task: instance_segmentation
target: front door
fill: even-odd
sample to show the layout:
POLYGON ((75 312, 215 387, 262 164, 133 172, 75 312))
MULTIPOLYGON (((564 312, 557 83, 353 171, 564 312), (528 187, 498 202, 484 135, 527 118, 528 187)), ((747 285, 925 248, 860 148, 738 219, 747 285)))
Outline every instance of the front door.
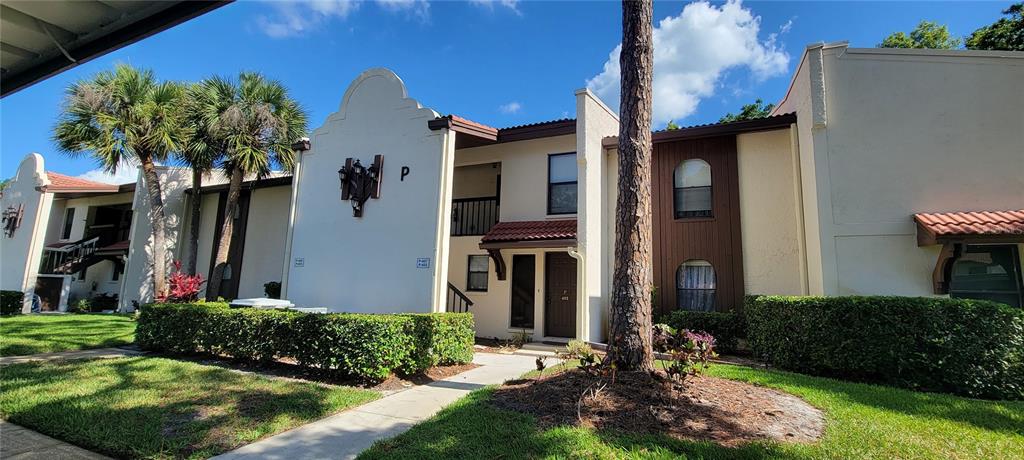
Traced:
POLYGON ((511 298, 511 308, 510 327, 515 328, 532 329, 534 324, 535 276, 536 259, 534 255, 513 254, 512 263, 511 298))
POLYGON ((545 257, 545 335, 551 337, 559 337, 574 338, 576 331, 576 312, 577 298, 576 281, 577 277, 576 260, 564 252, 548 252, 545 257))
POLYGON ((45 312, 54 312, 59 310, 60 302, 62 293, 64 277, 47 277, 39 276, 36 281, 35 294, 39 296, 40 300, 40 311, 45 312))

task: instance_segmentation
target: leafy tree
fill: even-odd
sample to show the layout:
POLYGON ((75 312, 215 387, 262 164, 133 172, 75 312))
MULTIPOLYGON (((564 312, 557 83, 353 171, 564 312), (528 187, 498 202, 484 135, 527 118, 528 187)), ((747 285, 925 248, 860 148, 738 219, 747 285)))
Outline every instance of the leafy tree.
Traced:
POLYGON ((677 130, 681 128, 678 124, 673 121, 675 120, 670 120, 666 125, 666 130, 677 130))
POLYGON ((976 29, 966 40, 967 49, 984 50, 1003 50, 1024 51, 1024 1, 1012 5, 1002 12, 1007 18, 1001 18, 993 24, 976 29))
POLYGON ((768 117, 774 108, 774 104, 765 104, 762 99, 758 98, 754 103, 743 105, 740 110, 739 114, 728 113, 719 119, 719 123, 733 122, 738 121, 749 120, 768 117))
POLYGON ((189 134, 183 143, 181 151, 177 153, 178 160, 189 167, 192 171, 192 194, 190 206, 189 251, 186 260, 186 273, 190 275, 196 275, 200 227, 201 206, 201 196, 200 192, 204 176, 208 175, 222 158, 225 147, 222 140, 212 135, 203 121, 201 107, 198 103, 203 88, 200 84, 193 84, 188 89, 188 101, 185 108, 186 114, 186 121, 189 127, 189 134))
POLYGON ((152 253, 154 296, 161 297, 166 293, 167 271, 165 216, 159 177, 156 171, 156 162, 166 161, 170 153, 178 150, 187 131, 182 114, 184 87, 172 82, 158 82, 151 70, 137 69, 125 64, 119 64, 111 71, 101 72, 91 79, 81 80, 68 87, 61 112, 54 130, 53 138, 59 150, 72 157, 89 154, 107 171, 113 173, 125 164, 136 163, 142 166, 144 181, 149 199, 153 249, 152 253))
POLYGON ((237 82, 217 77, 206 79, 192 92, 200 127, 212 138, 215 145, 224 145, 224 165, 230 179, 223 220, 215 258, 215 266, 207 288, 207 298, 211 300, 218 298, 231 243, 235 216, 243 179, 248 176, 267 177, 275 164, 289 170, 294 167, 295 152, 291 146, 307 134, 307 114, 296 101, 289 97, 287 90, 280 82, 268 79, 257 73, 242 72, 237 82))
POLYGON ((928 21, 921 21, 914 30, 910 32, 909 36, 902 31, 893 33, 884 39, 878 46, 880 48, 904 48, 927 49, 954 49, 960 47, 962 41, 958 38, 952 38, 946 25, 940 25, 934 22, 928 21))
POLYGON ((623 37, 620 56, 621 80, 620 119, 618 142, 618 192, 615 219, 616 235, 609 345, 606 361, 622 370, 653 371, 651 283, 653 267, 652 262, 651 177, 650 162, 652 153, 651 136, 653 58, 652 23, 653 8, 652 0, 622 0, 623 37))

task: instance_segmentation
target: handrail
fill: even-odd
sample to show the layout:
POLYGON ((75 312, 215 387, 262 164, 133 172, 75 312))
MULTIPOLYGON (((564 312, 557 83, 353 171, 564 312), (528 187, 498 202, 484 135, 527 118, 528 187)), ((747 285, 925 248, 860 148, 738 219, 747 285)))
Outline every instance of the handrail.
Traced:
POLYGON ((446 311, 459 313, 468 312, 470 307, 474 304, 472 300, 467 297, 464 293, 451 283, 448 281, 448 290, 446 311))
POLYGON ((498 222, 500 202, 498 196, 486 197, 452 199, 452 215, 451 236, 465 236, 484 235, 498 222))
POLYGON ((97 250, 97 243, 101 237, 96 236, 91 238, 81 240, 77 242, 58 248, 43 248, 44 262, 40 267, 40 273, 49 274, 69 274, 77 271, 77 265, 83 262, 97 250))

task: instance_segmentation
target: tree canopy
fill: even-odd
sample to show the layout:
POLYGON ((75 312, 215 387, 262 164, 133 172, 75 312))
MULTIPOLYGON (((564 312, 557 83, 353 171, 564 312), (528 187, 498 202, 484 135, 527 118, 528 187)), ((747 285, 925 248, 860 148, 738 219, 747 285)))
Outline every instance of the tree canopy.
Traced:
POLYGON ((951 49, 960 48, 962 41, 958 38, 953 38, 950 33, 947 26, 930 21, 922 21, 908 35, 901 31, 893 33, 884 39, 877 47, 882 48, 934 49, 951 49))
POLYGON ((731 122, 755 119, 768 117, 774 108, 774 104, 771 103, 765 104, 762 99, 758 98, 754 103, 743 105, 739 113, 738 114, 728 113, 719 119, 719 123, 731 122))
POLYGON ((976 29, 966 40, 967 49, 984 50, 1005 50, 1024 51, 1024 2, 1017 2, 1001 12, 1008 17, 1001 18, 993 24, 976 29))

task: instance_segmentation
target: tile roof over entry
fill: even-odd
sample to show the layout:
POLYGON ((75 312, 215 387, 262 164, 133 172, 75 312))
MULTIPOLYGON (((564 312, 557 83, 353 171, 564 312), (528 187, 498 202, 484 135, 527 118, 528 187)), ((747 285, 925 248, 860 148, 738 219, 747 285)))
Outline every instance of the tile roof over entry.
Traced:
POLYGON ((577 219, 562 219, 560 220, 532 221, 500 222, 495 224, 492 228, 481 240, 481 244, 494 243, 575 239, 577 235, 577 219))
POLYGON ((997 237, 1001 240, 1006 241, 1024 240, 1024 210, 1012 210, 1008 211, 951 212, 945 213, 919 213, 914 215, 914 219, 919 228, 919 242, 923 231, 925 237, 932 241, 945 239, 991 237, 997 237))
POLYGON ((118 192, 120 186, 92 181, 69 176, 49 171, 45 172, 51 182, 46 191, 63 192, 72 191, 118 192))

